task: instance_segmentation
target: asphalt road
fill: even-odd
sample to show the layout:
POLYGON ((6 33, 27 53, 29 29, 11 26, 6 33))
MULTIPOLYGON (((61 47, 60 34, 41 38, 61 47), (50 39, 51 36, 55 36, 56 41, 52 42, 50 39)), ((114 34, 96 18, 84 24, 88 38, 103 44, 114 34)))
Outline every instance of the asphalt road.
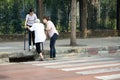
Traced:
POLYGON ((53 60, 39 61, 26 62, 12 63, 6 63, 0 64, 0 80, 120 80, 120 58, 118 57, 83 57, 81 58, 71 58, 53 60))

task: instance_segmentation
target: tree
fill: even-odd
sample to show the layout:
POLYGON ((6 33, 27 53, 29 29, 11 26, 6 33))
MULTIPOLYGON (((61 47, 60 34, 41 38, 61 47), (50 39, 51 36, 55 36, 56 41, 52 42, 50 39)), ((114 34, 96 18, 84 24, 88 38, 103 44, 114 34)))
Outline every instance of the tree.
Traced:
POLYGON ((57 27, 59 30, 60 31, 64 32, 67 31, 68 33, 69 29, 69 26, 70 28, 69 23, 69 19, 71 7, 71 0, 44 0, 45 12, 44 14, 48 15, 52 18, 51 19, 57 27))
POLYGON ((41 21, 42 20, 43 14, 44 13, 43 6, 44 8, 43 4, 43 0, 36 0, 37 7, 37 11, 38 19, 39 17, 41 21))
POLYGON ((20 18, 20 3, 19 5, 20 1, 21 0, 16 0, 18 1, 14 0, 14 4, 12 10, 13 13, 11 17, 12 18, 13 32, 14 33, 21 33, 22 31, 22 27, 21 26, 22 22, 20 18))
POLYGON ((58 4, 59 0, 44 0, 44 3, 43 1, 45 8, 45 13, 44 14, 51 17, 51 19, 55 25, 55 27, 58 23, 58 11, 59 7, 58 9, 59 3, 58 4))
POLYGON ((72 0, 71 5, 71 37, 70 42, 71 40, 70 45, 72 46, 76 46, 76 13, 77 11, 76 0, 72 0))
POLYGON ((86 38, 87 36, 87 0, 82 0, 82 4, 83 4, 81 8, 81 12, 82 10, 81 15, 81 28, 83 33, 83 37, 86 38))
POLYGON ((117 0, 117 27, 119 37, 120 35, 120 8, 119 3, 120 5, 120 0, 117 0))
POLYGON ((69 29, 69 19, 71 7, 71 0, 59 0, 59 7, 58 5, 59 9, 58 16, 60 17, 58 17, 60 24, 60 26, 62 26, 61 30, 62 28, 62 32, 66 32, 67 31, 68 33, 69 29), (64 15, 66 16, 63 16, 64 15))
MULTIPOLYGON (((98 7, 99 9, 98 0, 89 0, 87 3, 88 8, 87 9, 88 19, 88 23, 87 27, 88 25, 88 29, 96 29, 98 27, 97 22, 97 21, 101 20, 97 18, 99 18, 98 13, 99 10, 98 7)), ((100 22, 99 21, 99 23, 100 23, 100 22)))

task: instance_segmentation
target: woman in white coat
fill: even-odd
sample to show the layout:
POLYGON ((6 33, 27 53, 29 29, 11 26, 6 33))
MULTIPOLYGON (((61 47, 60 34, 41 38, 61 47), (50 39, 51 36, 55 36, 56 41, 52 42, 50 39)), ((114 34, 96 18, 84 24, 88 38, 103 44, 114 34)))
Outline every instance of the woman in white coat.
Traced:
POLYGON ((43 29, 45 29, 43 24, 39 22, 41 21, 38 19, 36 19, 34 25, 33 23, 32 27, 26 26, 30 31, 34 31, 35 33, 35 40, 36 50, 39 55, 40 55, 41 59, 42 62, 44 58, 43 55, 42 51, 43 47, 43 46, 40 45, 41 43, 43 45, 43 42, 45 42, 46 38, 45 30, 43 29))

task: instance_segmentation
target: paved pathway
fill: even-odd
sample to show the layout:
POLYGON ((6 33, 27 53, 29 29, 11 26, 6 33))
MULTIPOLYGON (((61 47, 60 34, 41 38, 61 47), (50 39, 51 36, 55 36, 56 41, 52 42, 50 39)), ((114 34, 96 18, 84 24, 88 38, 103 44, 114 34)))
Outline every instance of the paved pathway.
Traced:
MULTIPOLYGON (((120 56, 120 37, 106 37, 104 38, 91 38, 81 39, 77 39, 77 46, 69 46, 70 42, 70 39, 67 39, 57 40, 56 44, 57 56, 57 57, 64 58, 67 56, 67 57, 74 56, 80 56, 78 57, 83 56, 81 57, 86 56, 91 56, 96 55, 103 56, 107 56, 111 55, 120 56)), ((13 57, 22 57, 27 56, 34 55, 34 48, 32 51, 28 51, 28 46, 26 46, 26 49, 25 51, 24 48, 24 41, 19 41, 21 42, 0 42, 0 58, 4 58, 3 61, 4 61, 4 59, 6 60, 6 58, 13 57)), ((44 42, 44 50, 50 51, 49 50, 49 40, 46 40, 45 44, 44 42)), ((45 52, 45 54, 49 54, 49 52, 45 52)), ((26 42, 26 45, 28 44, 27 43, 29 42, 26 42)), ((0 62, 2 62, 1 60, 0 62)))

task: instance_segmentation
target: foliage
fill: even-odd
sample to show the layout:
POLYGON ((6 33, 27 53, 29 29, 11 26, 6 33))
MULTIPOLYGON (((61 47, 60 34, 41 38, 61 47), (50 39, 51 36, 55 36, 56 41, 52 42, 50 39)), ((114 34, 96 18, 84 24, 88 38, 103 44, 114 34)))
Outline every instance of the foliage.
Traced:
POLYGON ((102 24, 101 22, 101 28, 110 29, 117 29, 115 28, 116 26, 116 18, 117 14, 116 16, 117 12, 116 13, 117 9, 117 7, 116 3, 117 5, 117 0, 100 0, 101 8, 101 20, 102 24))
POLYGON ((58 30, 63 31, 68 31, 69 27, 69 18, 71 6, 71 0, 44 0, 45 7, 48 8, 46 10, 48 11, 45 11, 45 14, 50 16, 52 21, 56 24, 55 25, 63 26, 61 27, 62 28, 58 30), (46 14, 47 13, 49 14, 46 14))
MULTIPOLYGON (((0 34, 19 34, 23 33, 23 27, 21 26, 24 26, 24 21, 27 13, 30 8, 34 8, 34 9, 36 13, 36 8, 37 6, 35 2, 37 1, 35 0, 0 0, 0 34)), ((88 1, 87 6, 88 9, 87 14, 88 14, 87 27, 89 29, 114 29, 112 30, 116 29, 116 22, 117 4, 117 0, 98 0, 99 2, 99 4, 95 5, 94 5, 92 1, 98 1, 96 0, 86 0, 88 1), (95 7, 98 6, 100 5, 100 7, 95 7), (99 18, 98 16, 99 14, 99 18), (99 19, 99 23, 98 21, 99 19)), ((71 20, 70 19, 71 4, 71 0, 43 0, 44 8, 45 12, 44 15, 46 15, 50 16, 52 20, 61 32, 65 32, 70 30, 70 26, 69 25, 71 20)), ((78 22, 77 26, 81 25, 78 22)), ((81 1, 83 0, 79 0, 77 1, 81 1)), ((79 18, 78 16, 77 19, 79 18)), ((79 29, 78 26, 77 28, 79 29)))
POLYGON ((117 29, 115 28, 116 26, 116 16, 117 4, 117 0, 98 0, 98 3, 95 3, 94 0, 89 0, 88 3, 88 28, 91 29, 117 29))
POLYGON ((23 21, 25 20, 25 16, 27 13, 29 8, 34 7, 35 7, 35 4, 33 4, 34 0, 0 0, 0 34, 20 34, 24 31, 23 30, 22 26, 24 25, 23 21))

